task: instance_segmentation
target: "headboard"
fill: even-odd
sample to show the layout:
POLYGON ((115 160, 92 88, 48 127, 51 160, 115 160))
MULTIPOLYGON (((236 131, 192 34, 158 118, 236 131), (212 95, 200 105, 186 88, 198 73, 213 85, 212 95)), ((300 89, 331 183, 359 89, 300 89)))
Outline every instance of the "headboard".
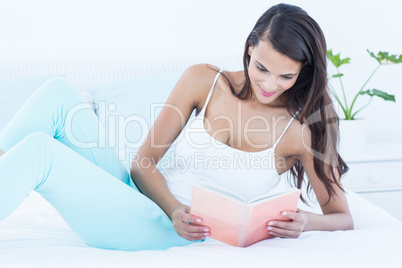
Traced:
POLYGON ((238 70, 242 69, 242 55, 226 54, 227 55, 189 56, 172 56, 148 58, 143 57, 133 58, 77 59, 52 59, 6 60, 0 62, 0 78, 11 77, 53 75, 60 75, 64 76, 76 86, 79 90, 87 90, 109 82, 145 76, 159 75, 169 73, 183 72, 189 66, 200 63, 208 63, 227 70, 238 70))

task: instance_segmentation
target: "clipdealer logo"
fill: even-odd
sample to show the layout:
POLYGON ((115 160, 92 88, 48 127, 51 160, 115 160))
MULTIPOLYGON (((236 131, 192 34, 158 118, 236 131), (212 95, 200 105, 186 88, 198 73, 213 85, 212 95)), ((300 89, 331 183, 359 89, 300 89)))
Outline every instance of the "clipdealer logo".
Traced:
MULTIPOLYGON (((225 120, 229 128, 212 131, 211 122, 203 116, 193 118, 197 120, 202 120, 203 125, 193 129, 190 124, 185 135, 179 135, 173 144, 159 144, 155 141, 156 131, 149 123, 155 121, 157 116, 156 110, 161 108, 170 110, 177 114, 177 118, 182 126, 186 125, 185 117, 179 108, 173 105, 161 103, 150 103, 150 120, 139 114, 132 114, 128 116, 118 114, 116 104, 101 101, 94 105, 97 109, 98 123, 98 133, 88 138, 82 134, 77 116, 80 112, 93 113, 92 108, 88 103, 83 103, 73 106, 65 117, 65 134, 67 138, 75 147, 87 149, 97 148, 116 148, 119 160, 124 161, 129 156, 127 152, 139 149, 149 134, 152 148, 168 148, 177 144, 184 138, 186 142, 195 151, 193 167, 216 168, 244 168, 248 169, 257 168, 271 168, 276 165, 272 160, 276 156, 261 158, 252 154, 235 153, 233 158, 209 156, 202 151, 214 145, 217 149, 227 147, 227 145, 217 143, 213 137, 223 131, 229 131, 231 137, 243 137, 248 145, 258 149, 268 146, 268 144, 258 145, 251 142, 250 133, 274 133, 278 133, 278 125, 286 121, 284 116, 272 117, 269 122, 265 117, 258 115, 247 118, 244 129, 239 129, 229 116, 217 116, 212 120, 225 120), (210 139, 198 144, 195 134, 208 132, 210 139), (129 131, 134 129, 140 136, 135 142, 128 138, 134 136, 129 131), (257 128, 250 127, 252 122, 261 127, 257 128), (234 136, 235 130, 239 132, 234 136)), ((332 109, 327 109, 333 104, 329 104, 325 109, 324 119, 318 111, 312 114, 305 122, 302 127, 302 137, 304 137, 306 129, 309 125, 324 120, 328 131, 327 143, 326 148, 332 149, 337 127, 329 120, 337 114, 331 114, 332 109)), ((328 149, 322 153, 315 150, 302 138, 303 145, 313 156, 330 165, 337 166, 335 152, 328 152, 328 149)), ((168 158, 170 164, 175 157, 186 169, 190 166, 192 159, 178 159, 182 157, 178 155, 168 158)), ((239 102, 237 112, 237 121, 242 122, 241 104, 239 102)), ((284 166, 285 159, 277 159, 277 167, 284 166)), ((277 135, 271 135, 273 144, 277 139, 277 135)), ((269 154, 274 152, 270 150, 265 151, 269 154)), ((241 139, 237 143, 241 147, 241 139)))

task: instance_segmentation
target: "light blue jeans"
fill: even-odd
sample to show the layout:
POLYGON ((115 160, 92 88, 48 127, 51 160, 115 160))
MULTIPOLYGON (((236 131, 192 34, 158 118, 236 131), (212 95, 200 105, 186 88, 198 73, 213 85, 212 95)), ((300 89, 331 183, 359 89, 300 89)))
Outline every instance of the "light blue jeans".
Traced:
POLYGON ((100 135, 104 130, 96 115, 77 89, 64 79, 55 78, 48 81, 32 94, 12 120, 0 134, 0 149, 6 153, 0 157, 0 221, 12 213, 22 202, 31 190, 39 192, 49 203, 53 205, 71 228, 90 246, 102 248, 133 251, 137 250, 164 249, 174 246, 188 245, 192 242, 177 235, 170 219, 158 205, 139 192, 127 171, 119 160, 115 149, 100 145, 100 135))

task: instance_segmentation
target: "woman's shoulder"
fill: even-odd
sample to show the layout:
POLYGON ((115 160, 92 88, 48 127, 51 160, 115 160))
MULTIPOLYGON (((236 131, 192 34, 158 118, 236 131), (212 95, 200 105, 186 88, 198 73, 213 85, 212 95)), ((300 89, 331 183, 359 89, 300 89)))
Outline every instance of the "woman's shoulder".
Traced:
POLYGON ((294 119, 288 130, 288 143, 292 149, 293 153, 292 154, 296 156, 300 156, 311 150, 311 132, 309 127, 307 123, 305 122, 302 123, 296 119, 294 119))
POLYGON ((191 90, 198 100, 198 104, 203 103, 206 99, 213 85, 215 78, 220 70, 220 68, 210 64, 197 64, 189 67, 184 71, 180 80, 183 82, 185 81, 188 86, 191 87, 191 90))
POLYGON ((187 68, 184 72, 182 76, 183 78, 193 80, 195 85, 196 84, 202 86, 212 85, 214 78, 220 70, 219 68, 213 65, 207 64, 196 64, 187 68))

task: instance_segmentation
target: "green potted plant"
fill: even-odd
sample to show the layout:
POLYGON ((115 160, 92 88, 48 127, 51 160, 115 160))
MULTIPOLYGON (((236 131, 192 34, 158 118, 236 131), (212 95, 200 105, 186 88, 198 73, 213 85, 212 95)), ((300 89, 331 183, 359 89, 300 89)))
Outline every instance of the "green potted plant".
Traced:
POLYGON ((366 89, 366 86, 370 80, 382 65, 386 65, 402 63, 402 54, 398 55, 391 55, 387 52, 378 52, 377 55, 367 49, 370 56, 378 62, 377 66, 364 83, 360 90, 356 92, 352 101, 348 101, 346 96, 342 78, 345 75, 338 70, 342 65, 350 63, 350 57, 341 59, 340 54, 333 54, 332 49, 327 51, 327 56, 330 61, 335 67, 337 73, 328 78, 328 86, 332 94, 338 103, 343 113, 340 117, 340 133, 341 151, 360 151, 364 146, 367 134, 367 120, 360 118, 355 118, 358 113, 369 105, 374 97, 379 97, 386 101, 390 101, 395 102, 395 96, 377 89, 366 89), (356 99, 362 95, 366 95, 370 97, 369 101, 363 106, 357 109, 355 107, 356 99), (336 92, 334 86, 330 83, 335 79, 339 80, 342 96, 339 96, 336 92))

